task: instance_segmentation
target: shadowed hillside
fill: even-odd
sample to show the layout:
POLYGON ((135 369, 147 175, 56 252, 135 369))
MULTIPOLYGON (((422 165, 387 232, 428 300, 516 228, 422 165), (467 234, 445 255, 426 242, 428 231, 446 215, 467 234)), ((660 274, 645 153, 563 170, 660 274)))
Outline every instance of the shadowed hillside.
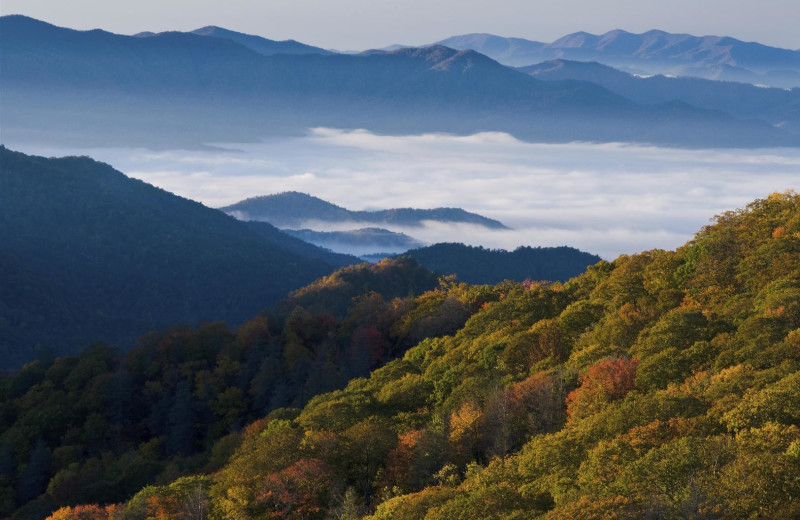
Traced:
POLYGON ((180 323, 220 320, 239 323, 298 288, 348 262, 342 257, 298 241, 272 228, 270 238, 223 213, 130 178, 106 165, 82 156, 53 159, 29 156, 0 147, 0 243, 0 262, 4 274, 0 302, 0 359, 6 368, 31 360, 39 349, 61 353, 75 352, 92 341, 101 340, 129 347, 138 336, 154 328, 180 323))

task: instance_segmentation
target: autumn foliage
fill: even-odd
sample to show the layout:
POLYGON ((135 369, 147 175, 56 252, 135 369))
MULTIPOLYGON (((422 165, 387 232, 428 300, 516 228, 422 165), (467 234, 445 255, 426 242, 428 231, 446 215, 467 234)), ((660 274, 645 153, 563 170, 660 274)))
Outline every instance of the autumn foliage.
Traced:
MULTIPOLYGON (((652 251, 599 263, 565 284, 518 284, 510 281, 494 286, 469 286, 447 278, 436 291, 403 302, 367 295, 356 303, 358 311, 339 322, 344 356, 355 346, 361 360, 369 364, 373 352, 382 352, 376 331, 395 349, 392 339, 417 338, 404 353, 341 389, 316 395, 301 406, 277 408, 250 425, 226 434, 211 451, 219 462, 209 476, 179 478, 168 485, 147 487, 116 510, 132 515, 142 503, 148 515, 185 515, 191 504, 208 507, 209 520, 260 520, 267 518, 363 520, 540 519, 714 518, 740 520, 800 518, 800 315, 800 197, 789 192, 758 201, 743 210, 727 213, 677 251, 652 251)), ((21 450, 24 469, 15 473, 17 489, 54 496, 96 476, 68 464, 45 492, 39 474, 78 455, 68 449, 49 450, 47 438, 21 450)), ((324 321, 298 310, 286 339, 310 350, 331 340, 324 321)), ((229 355, 210 374, 181 362, 177 367, 203 381, 235 381, 247 358, 229 355)), ((66 387, 101 375, 109 353, 97 349, 59 380, 66 387)), ((25 386, 23 376, 36 381, 32 366, 4 387, 8 395, 21 393, 29 404, 51 394, 36 382, 25 386)), ((221 412, 238 402, 223 389, 213 393, 221 412)), ((82 429, 97 439, 103 424, 95 416, 82 429)), ((153 442, 138 449, 142 456, 154 457, 165 445, 153 442)), ((244 334, 248 342, 263 341, 263 323, 244 334)), ((160 387, 154 383, 146 398, 156 398, 160 387)), ((1 412, 12 417, 16 409, 7 406, 1 412)), ((202 416, 186 414, 196 425, 202 416)))
POLYGON ((579 419, 597 411, 608 402, 622 398, 635 387, 636 369, 640 361, 617 358, 600 361, 592 365, 580 378, 580 386, 568 394, 567 401, 567 414, 571 420, 579 419))

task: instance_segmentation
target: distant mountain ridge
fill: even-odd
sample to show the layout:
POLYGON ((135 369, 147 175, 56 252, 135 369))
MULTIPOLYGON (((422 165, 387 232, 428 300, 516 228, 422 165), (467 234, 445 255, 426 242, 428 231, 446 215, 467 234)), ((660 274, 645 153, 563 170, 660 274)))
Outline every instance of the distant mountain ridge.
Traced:
POLYGON ((569 34, 550 43, 546 43, 518 38, 508 38, 487 34, 468 34, 447 38, 436 43, 457 49, 473 49, 510 66, 525 66, 548 60, 561 59, 580 61, 597 61, 612 66, 650 74, 663 73, 697 76, 714 79, 754 82, 783 87, 800 86, 800 51, 766 46, 755 42, 746 42, 730 37, 675 34, 654 30, 636 34, 617 29, 601 35, 579 32, 569 34))
MULTIPOLYGON (((230 30, 221 27, 210 25, 181 34, 192 34, 200 36, 217 38, 232 41, 263 55, 286 54, 318 54, 322 55, 333 54, 331 51, 292 40, 277 41, 258 36, 230 30)), ((167 34, 148 31, 143 31, 132 36, 144 38, 167 34)))
POLYGON ((398 253, 414 248, 421 247, 423 243, 404 233, 395 232, 380 228, 362 228, 348 231, 317 231, 309 229, 289 230, 284 230, 285 233, 304 241, 331 250, 358 256, 373 255, 380 252, 387 254, 398 253))
POLYGON ((199 148, 211 143, 250 142, 270 136, 304 135, 309 127, 361 128, 394 135, 439 132, 470 134, 482 131, 503 131, 523 140, 544 142, 591 141, 641 142, 685 146, 800 146, 796 137, 763 122, 739 120, 729 115, 676 103, 644 107, 596 85, 580 82, 543 82, 502 65, 478 52, 439 46, 355 55, 289 54, 264 55, 231 40, 188 33, 169 32, 146 37, 121 36, 103 31, 73 31, 21 16, 0 16, 0 47, 3 133, 4 139, 61 145, 96 146, 140 146, 152 148, 199 148))
POLYGON ((196 35, 219 38, 230 40, 240 44, 263 55, 282 54, 317 54, 324 55, 333 54, 331 51, 292 40, 277 41, 264 38, 259 36, 246 34, 215 26, 207 26, 190 32, 196 35))
POLYGON ((796 133, 800 132, 800 88, 790 89, 760 87, 744 83, 708 80, 700 78, 655 76, 639 77, 596 62, 584 62, 559 59, 517 69, 538 79, 553 81, 578 80, 592 82, 637 102, 646 104, 661 103, 677 100, 699 107, 723 111, 742 118, 758 118, 796 133))
POLYGON ((275 226, 290 228, 303 227, 309 220, 329 223, 352 222, 411 227, 421 226, 427 220, 442 222, 472 224, 492 229, 508 229, 505 225, 498 221, 458 208, 444 208, 424 209, 404 208, 370 211, 352 211, 307 194, 296 192, 285 192, 277 194, 250 198, 219 209, 242 220, 256 220, 269 222, 275 226))

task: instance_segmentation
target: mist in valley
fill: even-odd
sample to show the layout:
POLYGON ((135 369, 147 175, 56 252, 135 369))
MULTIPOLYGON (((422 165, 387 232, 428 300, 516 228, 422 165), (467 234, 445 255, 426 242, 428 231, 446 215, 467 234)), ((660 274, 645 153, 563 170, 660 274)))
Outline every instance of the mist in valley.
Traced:
MULTIPOLYGON (((424 243, 457 242, 493 248, 513 249, 520 246, 571 246, 609 258, 654 248, 675 248, 686 241, 715 214, 741 207, 772 192, 796 188, 800 173, 800 150, 791 148, 746 150, 680 149, 624 144, 537 144, 522 142, 505 133, 482 133, 466 136, 435 134, 390 137, 365 131, 315 128, 302 137, 273 139, 254 144, 214 143, 214 150, 202 151, 103 148, 93 149, 44 148, 22 143, 6 143, 11 148, 44 156, 87 155, 109 164, 128 175, 214 208, 250 197, 289 191, 308 193, 353 211, 408 207, 422 208, 459 207, 503 222, 512 230, 492 230, 474 225, 428 222, 422 227, 383 226, 393 231, 404 233, 424 243)), ((368 226, 351 223, 332 225, 309 222, 304 227, 318 231, 342 231, 368 226)))

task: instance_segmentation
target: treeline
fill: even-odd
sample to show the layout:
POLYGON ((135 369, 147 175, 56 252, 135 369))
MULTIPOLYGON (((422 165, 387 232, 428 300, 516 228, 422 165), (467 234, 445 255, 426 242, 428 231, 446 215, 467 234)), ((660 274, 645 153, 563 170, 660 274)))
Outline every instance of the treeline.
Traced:
POLYGON ((186 473, 212 471, 220 467, 237 446, 240 428, 279 407, 301 407, 314 395, 343 387, 347 381, 363 375, 403 352, 424 337, 455 331, 464 322, 470 311, 446 303, 442 290, 414 297, 438 286, 435 275, 408 258, 347 267, 297 292, 287 300, 233 330, 220 321, 193 328, 186 326, 145 334, 128 353, 106 344, 95 344, 77 356, 40 359, 0 379, 0 503, 0 514, 21 518, 42 518, 58 506, 88 502, 113 502, 127 499, 146 484, 169 482, 186 473))

